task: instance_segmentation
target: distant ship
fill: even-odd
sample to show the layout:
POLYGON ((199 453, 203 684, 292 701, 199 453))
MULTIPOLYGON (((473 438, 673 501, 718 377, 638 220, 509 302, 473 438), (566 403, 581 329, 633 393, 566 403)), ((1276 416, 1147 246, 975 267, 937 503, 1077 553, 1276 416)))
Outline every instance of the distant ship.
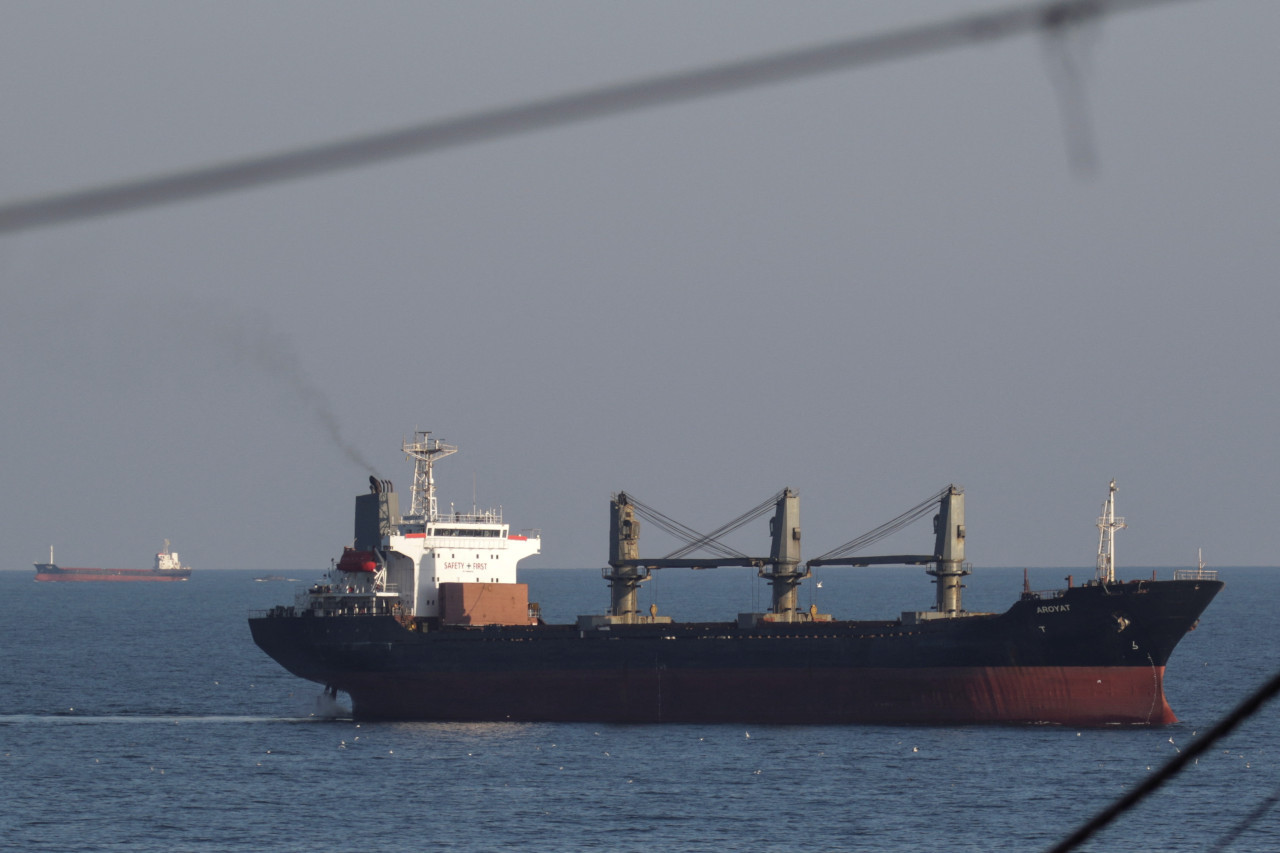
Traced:
POLYGON ((170 542, 166 538, 163 550, 156 554, 153 569, 114 569, 61 567, 53 563, 53 547, 50 548, 50 562, 35 564, 36 580, 61 582, 76 581, 184 581, 190 578, 192 571, 191 567, 181 565, 178 553, 170 550, 170 542))
POLYGON ((431 462, 457 449, 420 432, 404 452, 417 460, 410 512, 402 517, 392 484, 371 478, 371 493, 356 498, 354 540, 322 581, 299 593, 295 603, 250 616, 254 642, 290 672, 350 696, 355 719, 470 721, 722 722, 781 723, 1156 725, 1177 722, 1163 691, 1166 661, 1223 585, 1211 569, 1179 569, 1172 580, 1116 580, 1113 535, 1125 522, 1114 514, 1114 481, 1102 509, 1096 577, 1044 593, 1028 588, 1004 613, 976 613, 962 608, 965 532, 963 488, 949 486, 881 527, 817 558, 801 561, 798 496, 789 488, 712 534, 699 534, 621 492, 612 499, 609 564, 610 608, 567 624, 546 624, 516 577, 516 562, 541 550, 538 533, 512 534, 498 513, 438 513, 431 462), (937 586, 935 607, 879 621, 847 621, 798 606, 797 589, 815 566, 924 565, 937 586), (680 623, 638 607, 637 589, 655 569, 754 566, 773 588, 771 609, 721 622, 680 623), (878 538, 933 513, 934 540, 930 553, 849 557, 878 538), (772 511, 770 555, 750 557, 730 549, 718 537, 772 511), (661 559, 640 557, 640 518, 687 539, 688 546, 661 559), (697 550, 718 552, 715 558, 690 557, 697 550))

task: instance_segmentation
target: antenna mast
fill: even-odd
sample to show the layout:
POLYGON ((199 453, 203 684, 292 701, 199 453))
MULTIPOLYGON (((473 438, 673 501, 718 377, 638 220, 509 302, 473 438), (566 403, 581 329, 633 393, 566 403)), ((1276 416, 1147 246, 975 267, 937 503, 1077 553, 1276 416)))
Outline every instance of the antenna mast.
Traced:
POLYGON ((1098 580, 1109 583, 1115 582, 1114 543, 1116 530, 1127 528, 1124 517, 1116 517, 1114 513, 1114 496, 1117 490, 1114 479, 1110 482, 1108 496, 1104 502, 1102 514, 1097 523, 1100 534, 1097 562, 1096 576, 1098 580))
POLYGON ((406 441, 402 443, 402 448, 407 457, 415 460, 415 471, 411 494, 411 506, 409 515, 419 517, 426 521, 434 521, 438 518, 433 473, 433 464, 435 459, 456 453, 458 448, 430 437, 430 431, 416 430, 412 442, 406 441))

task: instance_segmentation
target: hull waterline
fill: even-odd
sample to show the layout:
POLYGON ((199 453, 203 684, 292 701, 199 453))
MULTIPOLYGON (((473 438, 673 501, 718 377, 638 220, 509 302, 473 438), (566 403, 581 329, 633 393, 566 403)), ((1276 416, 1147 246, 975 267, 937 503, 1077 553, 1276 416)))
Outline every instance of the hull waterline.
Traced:
POLYGON ((249 620, 255 642, 294 674, 350 695, 357 719, 503 721, 843 723, 921 724, 1044 723, 1078 726, 1171 724, 1177 720, 1164 695, 1164 668, 1170 653, 1223 585, 1215 581, 1141 581, 1109 587, 1077 587, 1049 601, 1026 596, 1005 613, 926 622, 836 622, 799 626, 764 625, 744 629, 733 623, 612 626, 603 631, 564 626, 410 629, 393 616, 294 616, 287 607, 249 620))
POLYGON ((539 533, 512 534, 498 511, 438 512, 432 464, 457 450, 419 430, 402 448, 416 462, 410 512, 402 516, 392 483, 370 477, 370 493, 356 498, 354 539, 323 579, 298 595, 293 606, 277 606, 248 620, 255 643, 291 673, 350 696, 355 718, 374 720, 772 723, 789 724, 959 724, 1164 725, 1177 720, 1164 695, 1165 664, 1223 585, 1210 570, 1179 570, 1171 580, 1116 581, 1113 534, 1125 524, 1114 512, 1115 482, 1111 483, 1101 519, 1097 576, 1083 585, 1047 592, 1024 591, 1004 613, 972 613, 962 607, 963 579, 973 568, 965 559, 964 489, 952 484, 881 527, 807 562, 800 557, 799 495, 788 488, 718 530, 717 536, 772 512, 768 556, 748 556, 676 522, 621 491, 611 499, 607 613, 579 616, 574 624, 548 626, 517 576, 516 563, 541 549, 539 533), (817 566, 889 565, 926 565, 937 595, 933 608, 882 621, 846 621, 799 606, 798 588, 817 566), (740 613, 732 622, 680 623, 638 606, 637 589, 658 569, 751 566, 769 583, 772 602, 766 613, 740 613), (934 540, 927 553, 862 556, 866 545, 932 513, 934 540), (686 531, 687 547, 662 558, 642 558, 639 543, 641 517, 669 532, 686 531), (718 557, 688 556, 713 549, 718 557))

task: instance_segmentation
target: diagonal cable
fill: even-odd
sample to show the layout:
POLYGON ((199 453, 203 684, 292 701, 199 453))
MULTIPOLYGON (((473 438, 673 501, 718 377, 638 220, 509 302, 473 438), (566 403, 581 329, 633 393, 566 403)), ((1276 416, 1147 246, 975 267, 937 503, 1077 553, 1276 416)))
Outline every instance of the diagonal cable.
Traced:
MULTIPOLYGON (((677 521, 636 499, 628 493, 628 500, 635 507, 637 515, 676 538, 687 543, 695 542, 705 539, 705 535, 677 521)), ((743 557, 746 556, 719 542, 710 542, 705 546, 722 556, 731 557, 743 557)))
POLYGON ((902 529, 929 514, 947 492, 950 487, 942 490, 891 520, 814 559, 836 559, 848 556, 902 529))
POLYGON ((1064 840, 1050 849, 1049 853, 1065 853, 1075 848, 1129 809, 1137 804, 1209 749, 1215 743, 1230 732, 1280 692, 1280 673, 1278 673, 1251 694, 1207 733, 1199 738, 1125 795, 1097 814, 1064 840))
POLYGON ((704 547, 710 548, 717 545, 724 549, 733 551, 732 556, 746 556, 719 542, 719 538, 728 534, 762 517, 775 507, 784 492, 779 492, 759 505, 707 534, 668 555, 668 560, 686 556, 704 547))
POLYGON ((317 175, 648 108, 770 85, 870 64, 901 59, 1035 31, 1058 33, 1068 27, 1100 16, 1186 0, 1055 0, 1026 4, 872 36, 865 36, 684 72, 679 72, 287 151, 252 158, 0 205, 0 234, 166 204, 317 175))
POLYGON ((1238 822, 1209 849, 1206 853, 1223 853, 1242 834, 1253 827, 1263 816, 1280 802, 1280 787, 1273 792, 1250 811, 1243 819, 1238 822))
POLYGON ((635 509, 638 516, 685 543, 682 547, 661 559, 679 559, 703 548, 721 556, 748 559, 747 555, 720 541, 721 537, 767 514, 776 504, 784 492, 780 492, 709 533, 701 533, 675 520, 628 494, 627 500, 635 509))

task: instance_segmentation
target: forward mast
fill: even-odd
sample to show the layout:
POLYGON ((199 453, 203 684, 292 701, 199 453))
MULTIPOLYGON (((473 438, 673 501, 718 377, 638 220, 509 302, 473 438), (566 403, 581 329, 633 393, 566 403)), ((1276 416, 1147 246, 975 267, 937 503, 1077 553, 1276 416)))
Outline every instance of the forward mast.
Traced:
POLYGON ((1102 513, 1097 522, 1099 533, 1099 542, 1096 569, 1096 580, 1106 583, 1115 583, 1114 543, 1116 530, 1127 528, 1124 517, 1115 517, 1114 497, 1117 489, 1114 479, 1110 481, 1108 495, 1103 505, 1102 513))

